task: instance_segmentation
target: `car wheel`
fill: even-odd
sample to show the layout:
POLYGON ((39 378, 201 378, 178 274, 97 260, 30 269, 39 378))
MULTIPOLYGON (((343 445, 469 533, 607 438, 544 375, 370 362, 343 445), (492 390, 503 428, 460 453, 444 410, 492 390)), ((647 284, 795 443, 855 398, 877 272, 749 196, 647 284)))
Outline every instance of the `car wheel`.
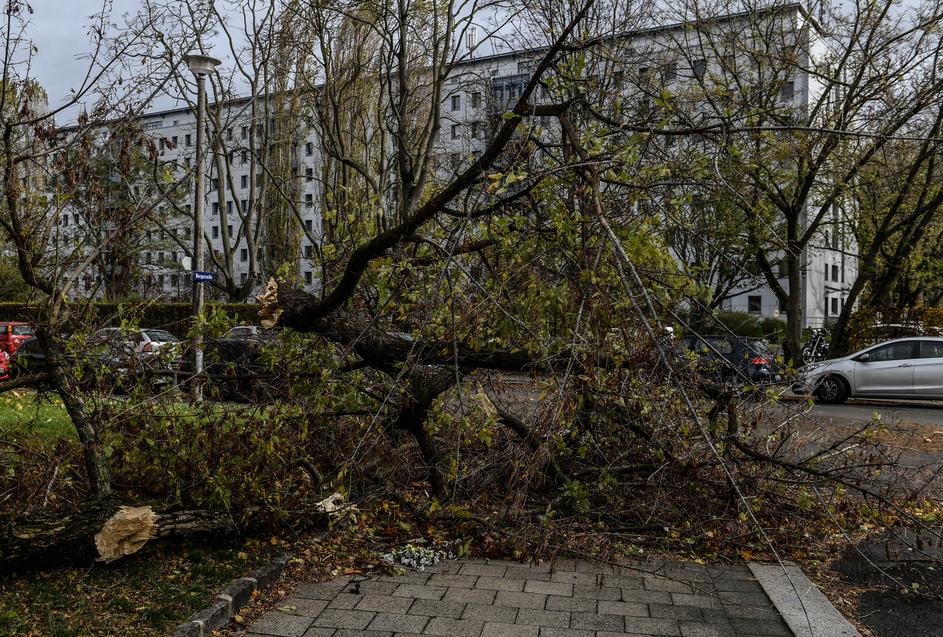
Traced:
POLYGON ((820 381, 816 389, 815 396, 821 402, 828 404, 839 404, 843 403, 847 400, 849 393, 848 387, 844 380, 839 377, 833 376, 828 376, 820 381))

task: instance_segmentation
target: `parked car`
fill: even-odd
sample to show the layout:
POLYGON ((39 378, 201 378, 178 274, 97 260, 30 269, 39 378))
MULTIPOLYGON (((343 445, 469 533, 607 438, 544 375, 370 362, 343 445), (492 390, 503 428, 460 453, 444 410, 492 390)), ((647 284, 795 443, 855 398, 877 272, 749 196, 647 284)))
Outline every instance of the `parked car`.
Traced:
POLYGON ((765 340, 731 335, 707 335, 689 334, 681 337, 677 346, 681 350, 696 353, 699 359, 699 369, 722 381, 731 381, 758 384, 763 384, 783 379, 774 367, 774 357, 770 345, 765 340))
POLYGON ((29 324, 24 322, 0 322, 0 350, 10 355, 16 351, 20 344, 34 335, 33 327, 29 324))
POLYGON ((802 368, 800 378, 793 386, 793 392, 802 395, 812 395, 822 403, 839 404, 852 397, 893 398, 902 399, 943 399, 943 337, 914 337, 894 340, 865 348, 848 356, 828 360, 802 368))
MULTIPOLYGON (((96 374, 89 374, 84 377, 82 383, 87 386, 93 385, 102 380, 107 387, 111 388, 118 384, 130 374, 125 356, 113 355, 103 350, 83 352, 82 362, 87 364, 90 370, 94 370, 96 374), (104 377, 99 377, 98 372, 104 370, 104 377)), ((37 374, 47 371, 47 362, 45 354, 37 338, 33 337, 26 340, 21 344, 10 358, 9 363, 9 377, 15 379, 22 375, 37 374)), ((76 362, 74 356, 69 356, 72 362, 76 362)))
POLYGON ((90 345, 105 343, 114 348, 138 355, 149 355, 176 349, 180 341, 172 334, 165 330, 152 328, 134 329, 112 328, 103 328, 92 334, 88 340, 90 345))
POLYGON ((277 336, 277 330, 268 328, 258 325, 241 325, 232 328, 224 334, 223 339, 255 339, 269 341, 273 339, 277 336))
MULTIPOLYGON (((275 375, 265 358, 265 340, 260 338, 243 337, 211 339, 204 342, 203 351, 203 374, 205 378, 205 395, 211 399, 241 402, 262 402, 272 397, 276 391, 275 375)), ((188 350, 180 359, 178 369, 178 379, 184 383, 192 374, 192 358, 188 350)))
MULTIPOLYGON (((88 384, 97 384, 101 388, 112 390, 131 387, 145 380, 152 388, 158 388, 173 382, 173 364, 175 348, 179 342, 174 336, 163 330, 153 329, 141 329, 123 330, 119 328, 105 328, 94 333, 85 340, 83 351, 69 356, 72 363, 83 363, 89 373, 81 382, 88 384)), ((30 337, 19 346, 10 359, 9 376, 14 378, 22 374, 42 373, 47 369, 45 354, 36 338, 30 337)))

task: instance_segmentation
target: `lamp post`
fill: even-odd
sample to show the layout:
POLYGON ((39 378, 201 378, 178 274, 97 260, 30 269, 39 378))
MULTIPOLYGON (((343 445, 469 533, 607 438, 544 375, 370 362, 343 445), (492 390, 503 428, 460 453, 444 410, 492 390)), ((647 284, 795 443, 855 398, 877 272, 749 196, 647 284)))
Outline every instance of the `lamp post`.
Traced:
POLYGON ((199 328, 202 318, 204 299, 203 283, 200 276, 203 266, 203 223, 205 203, 205 154, 204 143, 206 98, 205 79, 221 61, 201 54, 190 54, 184 58, 197 83, 196 161, 195 166, 196 173, 195 186, 193 230, 192 289, 192 301, 194 322, 197 327, 193 332, 192 345, 193 366, 192 397, 194 402, 202 401, 202 384, 200 379, 203 369, 202 333, 199 328))

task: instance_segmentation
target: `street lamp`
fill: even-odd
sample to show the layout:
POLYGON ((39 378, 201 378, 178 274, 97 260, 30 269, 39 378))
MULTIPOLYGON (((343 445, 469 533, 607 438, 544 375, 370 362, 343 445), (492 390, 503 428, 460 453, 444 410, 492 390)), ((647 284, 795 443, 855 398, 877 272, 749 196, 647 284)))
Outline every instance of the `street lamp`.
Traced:
POLYGON ((197 82, 196 167, 193 230, 192 290, 193 317, 197 327, 193 331, 192 343, 193 371, 192 398, 194 402, 202 401, 202 385, 199 378, 203 370, 202 334, 199 328, 202 321, 204 298, 203 281, 212 279, 203 273, 203 222, 205 203, 205 159, 204 142, 206 99, 205 78, 222 62, 215 58, 199 54, 191 54, 183 57, 197 82))

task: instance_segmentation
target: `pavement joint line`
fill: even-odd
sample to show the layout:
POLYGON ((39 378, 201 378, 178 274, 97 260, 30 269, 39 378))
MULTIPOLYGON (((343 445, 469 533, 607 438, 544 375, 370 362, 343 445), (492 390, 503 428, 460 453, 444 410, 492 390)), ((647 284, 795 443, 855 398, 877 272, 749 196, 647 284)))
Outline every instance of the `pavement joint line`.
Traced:
POLYGON ((860 634, 825 596, 808 578, 796 564, 787 561, 783 565, 754 562, 746 564, 778 612, 796 637, 861 637, 860 634))

